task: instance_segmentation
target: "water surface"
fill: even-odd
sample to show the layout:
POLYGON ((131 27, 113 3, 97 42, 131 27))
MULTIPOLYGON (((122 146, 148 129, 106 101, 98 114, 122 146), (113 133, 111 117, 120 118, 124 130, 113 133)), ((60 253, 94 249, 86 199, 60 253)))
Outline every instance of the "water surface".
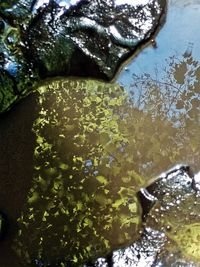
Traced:
MULTIPOLYGON (((32 96, 26 99, 3 119, 0 126, 1 152, 0 165, 4 166, 0 183, 1 191, 0 207, 8 216, 13 230, 9 233, 9 238, 0 244, 5 257, 0 259, 2 266, 11 267, 16 256, 11 257, 10 247, 14 247, 20 259, 18 266, 23 262, 24 266, 41 266, 41 262, 56 264, 58 260, 65 262, 71 258, 76 266, 85 259, 105 253, 116 247, 132 242, 139 237, 141 224, 141 208, 135 193, 149 180, 176 163, 185 162, 191 165, 195 171, 199 170, 200 148, 199 132, 200 128, 200 68, 198 51, 200 40, 198 33, 200 1, 170 1, 167 20, 156 40, 156 46, 147 48, 123 70, 117 80, 122 86, 90 81, 80 83, 73 79, 63 81, 65 90, 60 92, 57 83, 49 82, 50 94, 42 86, 36 99, 32 96), (7 147, 13 148, 7 152, 7 147), (97 245, 92 248, 91 243, 97 245)), ((181 233, 187 230, 187 226, 181 233)))
POLYGON ((144 173, 148 177, 155 175, 167 168, 177 163, 185 162, 191 165, 195 171, 199 171, 199 160, 200 142, 198 136, 199 132, 200 114, 199 106, 200 102, 200 57, 199 52, 200 36, 198 35, 200 19, 199 15, 200 9, 200 1, 196 0, 192 1, 173 0, 169 1, 168 13, 166 23, 156 38, 154 46, 150 46, 143 51, 124 68, 117 80, 121 84, 126 88, 132 98, 135 107, 147 114, 151 117, 153 124, 148 126, 143 124, 137 137, 141 139, 141 143, 145 143, 145 148, 142 153, 144 158, 147 154, 151 155, 151 160, 146 161, 140 173, 144 173), (163 126, 157 126, 161 120, 164 124, 168 122, 169 126, 164 129, 163 126), (144 133, 150 137, 143 137, 144 133), (151 127, 153 127, 153 134, 151 128, 151 127))

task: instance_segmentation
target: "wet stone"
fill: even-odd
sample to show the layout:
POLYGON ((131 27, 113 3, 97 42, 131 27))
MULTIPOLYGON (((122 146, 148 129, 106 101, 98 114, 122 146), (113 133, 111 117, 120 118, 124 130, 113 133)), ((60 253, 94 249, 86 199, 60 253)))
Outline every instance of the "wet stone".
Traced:
MULTIPOLYGON (((143 137, 143 132, 147 132, 153 121, 143 120, 147 115, 132 106, 127 93, 121 86, 92 80, 70 78, 64 79, 49 80, 37 89, 35 93, 26 98, 3 117, 0 126, 0 155, 1 176, 0 185, 1 191, 0 198, 1 208, 8 216, 10 233, 5 241, 10 240, 7 246, 2 242, 1 247, 3 254, 12 256, 0 257, 0 266, 40 267, 45 266, 81 266, 86 262, 90 262, 84 266, 137 266, 141 266, 145 262, 147 267, 152 266, 160 262, 167 266, 175 262, 190 264, 196 266, 199 261, 199 218, 200 211, 199 174, 193 175, 190 167, 186 165, 179 165, 161 175, 146 185, 145 175, 140 174, 143 163, 138 157, 141 152, 141 139, 137 140, 138 130, 143 137), (148 127, 141 130, 141 122, 148 127), (129 125, 134 125, 134 129, 129 125)), ((149 137, 148 133, 142 140, 145 144, 149 137)), ((159 121, 154 120, 153 131, 159 121)), ((170 127, 161 128, 160 123, 158 128, 162 131, 170 127)), ((148 163, 152 158, 147 158, 148 163)))
POLYGON ((109 259, 105 258, 98 259, 93 266, 103 267, 112 266, 120 267, 121 266, 127 267, 132 266, 147 266, 145 267, 154 266, 190 266, 195 267, 199 266, 199 253, 198 244, 200 228, 200 219, 199 215, 200 209, 200 199, 198 191, 194 190, 195 180, 190 167, 186 165, 178 165, 162 175, 144 190, 139 193, 143 195, 143 200, 142 205, 145 211, 145 204, 144 199, 147 198, 148 202, 152 202, 151 207, 144 215, 144 229, 142 234, 138 241, 137 241, 130 246, 114 251, 109 257, 109 259), (107 262, 111 262, 111 265, 107 262))
POLYGON ((139 2, 123 1, 116 0, 110 1, 97 0, 91 1, 76 1, 75 3, 70 1, 55 1, 51 0, 47 1, 29 1, 19 0, 9 2, 5 1, 1 1, 0 6, 0 51, 5 56, 5 61, 1 61, 0 70, 0 112, 7 110, 17 100, 31 91, 31 89, 38 81, 47 77, 58 76, 86 76, 110 80, 113 78, 122 62, 132 55, 135 51, 149 40, 161 26, 165 14, 166 0, 151 0, 139 2))

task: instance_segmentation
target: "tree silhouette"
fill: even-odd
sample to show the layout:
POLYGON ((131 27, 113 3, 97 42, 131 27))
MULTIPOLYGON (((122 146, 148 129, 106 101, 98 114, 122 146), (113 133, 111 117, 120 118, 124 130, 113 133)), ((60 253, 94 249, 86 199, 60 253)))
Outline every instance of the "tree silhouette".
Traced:
POLYGON ((48 82, 38 89, 38 119, 34 122, 33 131, 37 139, 37 144, 34 154, 35 167, 33 185, 29 193, 27 203, 19 220, 19 230, 15 244, 15 248, 25 265, 35 266, 34 259, 43 262, 44 266, 50 264, 62 266, 70 261, 75 266, 80 266, 81 262, 106 254, 113 249, 132 242, 139 238, 141 226, 141 209, 136 193, 146 182, 153 175, 165 170, 171 165, 184 160, 194 165, 198 164, 199 154, 199 142, 198 138, 199 128, 199 95, 198 91, 200 70, 198 62, 193 59, 191 53, 186 52, 180 61, 174 56, 169 59, 168 66, 164 71, 164 78, 160 80, 158 74, 153 78, 148 74, 134 77, 130 93, 125 92, 123 88, 118 85, 91 80, 71 79, 62 79, 48 82))
POLYGON ((25 266, 29 264, 34 266, 34 259, 41 260, 47 267, 49 260, 54 266, 61 260, 65 263, 71 260, 75 266, 80 266, 81 262, 110 252, 113 248, 126 244, 139 237, 139 232, 141 225, 141 209, 135 193, 143 183, 143 178, 132 168, 132 149, 126 150, 129 145, 129 135, 125 119, 131 114, 128 114, 127 96, 120 86, 108 84, 91 80, 71 80, 56 81, 40 88, 38 97, 39 115, 33 126, 33 130, 37 139, 37 146, 34 153, 35 163, 35 171, 33 185, 30 191, 24 211, 19 220, 19 230, 16 242, 16 250, 22 259, 25 266))
POLYGON ((193 58, 191 49, 189 47, 180 59, 175 55, 166 60, 166 64, 162 71, 155 69, 155 74, 154 76, 147 73, 140 75, 133 75, 133 82, 131 86, 131 97, 135 107, 149 114, 156 120, 160 118, 163 120, 168 120, 176 130, 176 134, 172 134, 169 129, 166 134, 171 135, 175 142, 174 143, 176 147, 176 155, 173 160, 174 162, 186 161, 193 166, 196 171, 198 169, 200 142, 198 136, 200 128, 200 69, 199 62, 193 58))

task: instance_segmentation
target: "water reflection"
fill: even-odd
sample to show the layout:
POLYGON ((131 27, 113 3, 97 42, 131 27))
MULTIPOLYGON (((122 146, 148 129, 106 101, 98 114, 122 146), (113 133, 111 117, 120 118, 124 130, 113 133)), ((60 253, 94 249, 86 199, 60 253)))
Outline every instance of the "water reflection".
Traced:
MULTIPOLYGON (((135 194, 142 185, 150 178, 178 162, 184 161, 192 165, 194 169, 199 170, 199 107, 200 63, 193 55, 191 45, 182 56, 172 55, 166 61, 164 70, 161 74, 159 67, 155 69, 155 73, 136 74, 131 77, 130 90, 127 92, 118 85, 111 85, 99 82, 78 80, 62 80, 58 82, 50 82, 48 87, 43 86, 39 89, 37 118, 32 128, 38 143, 34 151, 34 179, 27 201, 18 222, 19 230, 15 243, 15 248, 24 266, 41 266, 50 264, 54 266, 60 261, 60 267, 72 260, 74 265, 79 265, 83 261, 107 252, 114 248, 133 241, 139 237, 141 226, 141 213, 140 204, 135 194)), ((172 231, 168 231, 168 237, 174 241, 174 247, 178 245, 187 257, 198 260, 199 218, 195 215, 199 214, 198 201, 196 210, 187 216, 188 211, 196 200, 196 196, 186 195, 185 200, 180 206, 180 213, 166 210, 165 219, 160 214, 158 228, 165 227, 171 219, 173 213, 181 220, 177 222, 174 215, 171 225, 172 231)), ((115 252, 117 262, 122 251, 115 252)), ((157 218, 156 208, 152 213, 152 217, 157 218)), ((125 254, 124 261, 128 260, 125 254)))
MULTIPOLYGON (((159 160, 156 160, 156 156, 153 156, 155 165, 158 171, 169 167, 171 163, 188 162, 196 171, 199 169, 200 143, 198 136, 200 128, 200 110, 199 106, 200 102, 200 65, 198 61, 194 59, 191 50, 187 49, 185 53, 181 57, 173 56, 166 60, 165 67, 162 74, 156 68, 153 76, 147 73, 139 75, 133 74, 132 81, 129 92, 134 106, 138 109, 149 115, 154 125, 154 131, 159 132, 159 136, 157 140, 159 143, 159 160), (156 128, 157 120, 164 122, 167 121, 170 126, 163 131, 156 128), (167 161, 162 156, 166 155, 166 151, 171 151, 171 155, 167 161), (163 136, 167 136, 167 138, 163 138, 163 136)), ((152 135, 149 131, 149 139, 152 140, 152 135)), ((155 174, 156 169, 149 169, 155 174)), ((156 154, 153 150, 152 154, 156 154)))
POLYGON ((150 212, 145 214, 144 219, 144 229, 140 239, 130 246, 113 252, 112 257, 112 261, 106 259, 97 261, 95 266, 102 267, 110 266, 108 262, 112 262, 111 266, 120 267, 122 266, 127 267, 135 266, 136 267, 144 267, 155 266, 159 267, 172 266, 183 266, 187 267, 198 266, 199 260, 199 254, 198 243, 200 226, 199 221, 200 199, 199 194, 193 188, 193 175, 190 168, 186 166, 177 165, 172 169, 167 172, 162 174, 158 180, 147 188, 149 194, 156 199, 151 206, 150 212))
MULTIPOLYGON (((168 14, 166 23, 156 39, 157 49, 149 47, 127 66, 118 79, 118 82, 124 86, 130 95, 134 106, 145 113, 150 115, 154 121, 154 126, 158 117, 171 123, 172 127, 166 128, 166 132, 161 131, 161 136, 164 134, 168 135, 168 140, 163 140, 160 145, 160 161, 154 157, 154 162, 158 163, 152 171, 156 174, 174 163, 185 162, 190 164, 195 172, 199 171, 199 136, 200 114, 199 110, 200 92, 200 84, 199 37, 196 33, 200 22, 199 12, 200 4, 199 0, 170 0, 169 5, 168 14), (167 160, 163 160, 163 154, 171 150, 172 153, 167 160), (168 142, 170 139, 175 141, 172 143, 168 142), (174 153, 171 146, 174 145, 174 153)), ((182 204, 178 195, 172 199, 172 206, 170 206, 170 200, 166 200, 167 205, 163 209, 163 205, 157 205, 149 218, 155 217, 151 226, 155 227, 155 220, 160 225, 155 229, 166 229, 167 224, 169 227, 165 234, 169 237, 170 241, 159 257, 156 266, 199 266, 199 254, 198 249, 199 229, 199 195, 182 194, 182 204)), ((199 190, 199 173, 195 178, 199 190)), ((151 131, 149 137, 150 141, 152 137, 151 131)), ((158 131, 156 127, 154 131, 158 131)), ((172 195, 170 191, 169 196, 172 195)))
POLYGON ((39 88, 38 105, 38 118, 34 123, 33 128, 37 141, 37 145, 34 151, 34 160, 35 164, 33 185, 29 193, 27 201, 22 214, 18 221, 19 227, 15 248, 22 261, 23 266, 34 266, 34 258, 46 265, 51 262, 52 266, 63 260, 64 264, 72 260, 73 266, 80 266, 81 262, 106 254, 113 249, 131 242, 139 237, 141 224, 141 209, 136 194, 144 182, 143 177, 138 174, 132 163, 136 157, 135 140, 132 132, 136 126, 130 123, 136 113, 129 100, 127 95, 120 86, 89 80, 78 80, 72 79, 52 82, 39 88))
POLYGON ((165 169, 177 162, 185 160, 198 168, 199 156, 199 142, 198 138, 199 126, 199 96, 198 89, 200 68, 198 62, 194 60, 191 53, 187 51, 180 60, 173 56, 168 61, 170 68, 166 70, 166 80, 153 79, 148 75, 134 76, 129 94, 119 85, 87 80, 79 80, 73 79, 53 81, 39 88, 38 105, 38 118, 34 123, 33 128, 37 141, 37 145, 34 152, 35 170, 33 185, 29 193, 28 201, 19 220, 19 231, 16 243, 18 253, 25 260, 26 264, 36 258, 46 263, 51 262, 55 263, 62 258, 64 263, 72 260, 74 265, 80 265, 80 261, 100 256, 121 245, 129 243, 138 238, 141 225, 141 210, 136 193, 152 175, 165 169))

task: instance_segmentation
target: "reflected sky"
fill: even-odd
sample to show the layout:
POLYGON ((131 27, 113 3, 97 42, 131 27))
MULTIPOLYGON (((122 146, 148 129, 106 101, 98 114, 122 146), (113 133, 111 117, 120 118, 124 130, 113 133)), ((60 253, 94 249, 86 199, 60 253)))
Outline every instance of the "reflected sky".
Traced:
POLYGON ((119 82, 127 87, 130 84, 132 73, 140 74, 146 72, 154 75, 156 66, 162 74, 162 69, 166 66, 165 59, 170 56, 175 55, 179 56, 183 54, 187 49, 191 49, 194 59, 200 60, 199 48, 200 40, 199 30, 200 20, 200 0, 169 0, 168 11, 166 22, 164 26, 159 33, 156 39, 157 49, 150 46, 145 49, 140 53, 138 57, 131 61, 129 65, 125 67, 118 77, 119 82))
MULTIPOLYGON (((166 23, 156 38, 157 47, 149 46, 134 59, 123 70, 117 80, 129 93, 135 107, 150 115, 155 121, 159 118, 165 118, 171 122, 173 126, 181 132, 176 136, 177 154, 174 158, 174 164, 182 162, 186 162, 192 166, 196 172, 199 170, 199 164, 198 155, 199 145, 198 136, 200 124, 200 113, 199 109, 200 95, 200 61, 199 50, 200 36, 197 34, 200 23, 200 1, 196 0, 191 1, 171 0, 169 3, 168 13, 166 23)), ((170 149, 170 143, 167 141, 162 144, 170 149)), ((167 148, 160 147, 160 156, 167 148)), ((173 133, 169 130, 165 134, 172 137, 173 133)), ((151 149, 150 142, 147 150, 151 149)), ((151 141, 151 133, 149 135, 151 141)))
MULTIPOLYGON (((181 61, 177 63, 176 58, 171 58, 170 68, 171 72, 167 73, 166 82, 157 84, 150 75, 136 76, 132 89, 139 89, 141 82, 143 91, 134 106, 134 91, 129 94, 118 85, 91 80, 65 79, 49 82, 49 85, 38 88, 37 105, 37 118, 34 122, 32 130, 36 138, 36 145, 34 151, 34 165, 33 185, 29 191, 28 198, 18 221, 19 229, 15 246, 16 251, 25 263, 35 258, 45 262, 57 261, 61 259, 65 262, 72 259, 74 266, 80 266, 81 259, 89 259, 104 254, 115 248, 134 240, 140 232, 141 222, 141 208, 135 193, 145 184, 146 180, 182 160, 198 168, 200 157, 200 145, 199 138, 200 124, 198 90, 200 79, 200 68, 191 55, 186 53, 181 61), (188 73, 195 78, 191 81, 187 78, 188 73), (95 246, 95 251, 90 245, 95 246)), ((177 238, 179 243, 186 240, 177 238)), ((194 224, 195 232, 199 229, 194 224)), ((173 186, 175 193, 178 187, 173 186)))
MULTIPOLYGON (((64 90, 59 93, 56 82, 52 88, 53 94, 48 94, 49 90, 40 91, 39 108, 38 118, 34 122, 33 131, 37 139, 34 154, 34 181, 28 196, 27 203, 19 218, 18 222, 21 228, 18 233, 17 252, 23 254, 25 260, 31 260, 35 257, 59 259, 69 250, 75 262, 78 257, 90 258, 93 252, 91 245, 95 243, 100 247, 98 251, 108 251, 135 238, 141 223, 141 209, 135 194, 146 180, 180 161, 186 161, 198 170, 200 158, 200 143, 199 139, 200 123, 199 95, 200 79, 200 68, 198 52, 198 46, 200 39, 197 28, 200 22, 199 13, 200 5, 199 1, 188 2, 190 1, 170 1, 169 14, 166 24, 157 38, 157 48, 148 47, 122 72, 117 81, 130 89, 128 98, 122 87, 91 81, 78 83, 72 80, 63 83, 64 90), (94 237, 89 235, 93 231, 94 237)), ((184 236, 188 230, 186 226, 179 235, 184 236)), ((186 241, 177 239, 177 243, 186 241)), ((196 223, 194 227, 196 232, 196 223)))
POLYGON ((144 180, 133 167, 134 158, 135 142, 131 137, 132 131, 130 124, 127 118, 137 115, 128 102, 126 94, 120 86, 91 80, 66 79, 53 82, 47 86, 43 86, 38 89, 39 95, 37 99, 37 118, 33 124, 33 129, 36 139, 36 146, 34 150, 34 168, 33 183, 28 195, 28 199, 18 221, 19 229, 15 245, 16 251, 25 267, 36 258, 46 264, 49 260, 53 264, 63 259, 63 263, 72 260, 72 266, 80 266, 83 261, 106 254, 115 248, 132 243, 132 240, 140 236, 141 218, 141 206, 135 194, 144 182, 144 180))

